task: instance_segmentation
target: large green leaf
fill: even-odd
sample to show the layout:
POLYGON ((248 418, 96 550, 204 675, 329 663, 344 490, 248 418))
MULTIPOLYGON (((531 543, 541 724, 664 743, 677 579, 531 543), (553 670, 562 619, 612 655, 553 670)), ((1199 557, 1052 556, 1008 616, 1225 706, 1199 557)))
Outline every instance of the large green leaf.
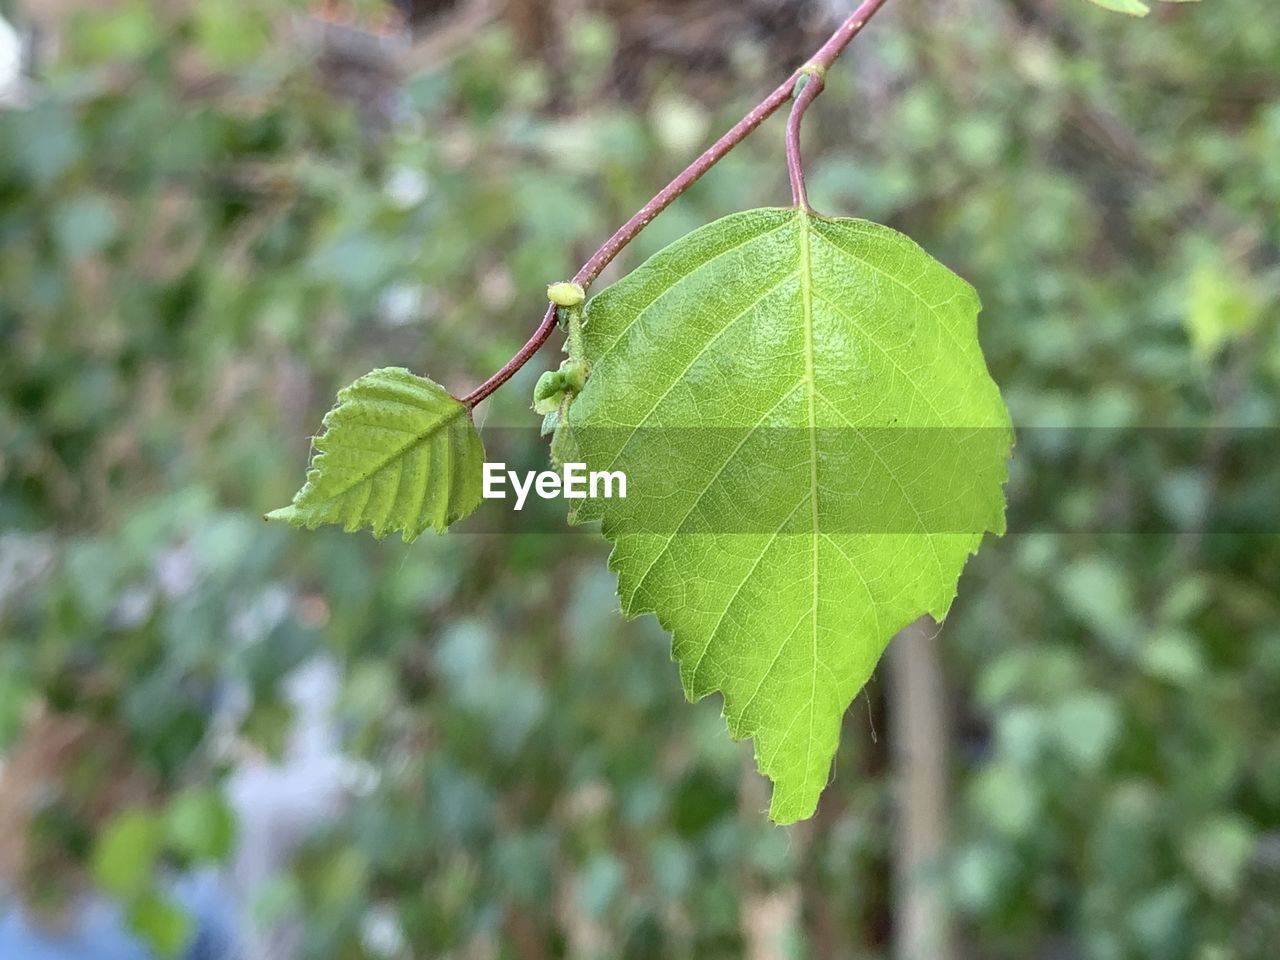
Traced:
POLYGON ((267 514, 268 519, 281 519, 310 529, 324 523, 341 523, 348 532, 370 527, 378 538, 398 529, 409 543, 430 526, 438 532, 471 513, 480 502, 484 451, 467 407, 437 384, 401 368, 384 368, 367 374, 339 392, 337 405, 323 418, 324 433, 315 440, 316 454, 304 485, 290 505, 267 514))
POLYGON ((921 614, 946 615, 963 566, 987 529, 1002 533, 1011 427, 975 337, 978 301, 972 289, 904 236, 868 221, 828 219, 791 209, 764 209, 728 216, 679 240, 586 304, 585 344, 592 375, 567 413, 573 440, 590 470, 621 470, 628 476, 628 499, 587 500, 575 511, 575 522, 602 518, 625 614, 654 612, 671 632, 686 692, 692 700, 721 689, 731 735, 755 738, 759 768, 776 783, 770 814, 781 822, 810 816, 829 775, 842 715, 868 678, 891 635, 921 614))

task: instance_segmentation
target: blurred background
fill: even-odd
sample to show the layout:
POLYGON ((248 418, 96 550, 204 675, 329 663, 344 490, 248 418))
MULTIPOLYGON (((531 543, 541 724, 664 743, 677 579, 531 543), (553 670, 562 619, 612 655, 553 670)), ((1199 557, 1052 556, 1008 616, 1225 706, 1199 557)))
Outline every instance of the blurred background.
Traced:
MULTIPOLYGON (((21 77, 0 65, 0 952, 4 960, 403 958, 900 958, 904 960, 1256 960, 1277 956, 1280 909, 1280 526, 1240 523, 1280 505, 1280 27, 1272 0, 1161 4, 1144 21, 1110 14, 1083 0, 893 0, 851 47, 809 116, 805 138, 815 207, 895 225, 979 289, 982 343, 1021 432, 1009 489, 1013 530, 970 562, 946 628, 909 628, 848 714, 831 784, 812 822, 774 828, 749 746, 728 740, 716 698, 688 706, 656 622, 620 620, 602 538, 580 533, 457 533, 412 544, 262 523, 301 484, 311 436, 339 387, 375 366, 404 365, 464 392, 505 362, 540 319, 545 283, 567 277, 617 225, 814 50, 850 4, 842 0, 199 0, 0 0, 21 77), (1251 427, 1251 469, 1232 451, 1251 427)), ((645 231, 604 280, 696 226, 737 209, 788 201, 777 117, 645 231)), ((560 359, 550 347, 477 413, 486 428, 529 424, 532 382, 560 359)), ((533 467, 547 456, 535 437, 511 434, 506 459, 533 467)))

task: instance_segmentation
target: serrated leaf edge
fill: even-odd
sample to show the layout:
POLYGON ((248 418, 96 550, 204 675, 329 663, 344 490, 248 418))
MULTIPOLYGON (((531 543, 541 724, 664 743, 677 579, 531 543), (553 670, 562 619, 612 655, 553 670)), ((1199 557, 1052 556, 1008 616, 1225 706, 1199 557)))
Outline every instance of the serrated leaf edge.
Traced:
MULTIPOLYGON (((639 590, 624 590, 626 573, 620 566, 617 521, 608 517, 600 518, 602 536, 612 544, 606 567, 618 577, 617 591, 620 611, 628 621, 647 614, 654 615, 662 629, 671 635, 671 661, 677 665, 686 699, 693 702, 718 692, 722 699, 721 714, 731 739, 738 742, 755 736, 733 717, 738 696, 718 686, 696 695, 684 663, 675 654, 685 631, 677 629, 669 615, 665 615, 652 604, 638 600, 639 590)), ((947 615, 958 594, 959 580, 957 576, 944 596, 930 608, 923 610, 884 630, 883 638, 885 647, 898 632, 926 613, 941 623, 947 615)), ((999 513, 987 527, 975 536, 973 544, 966 553, 966 562, 980 550, 987 532, 1001 537, 1006 531, 1007 517, 1007 499, 1002 497, 999 513)), ((812 334, 811 289, 805 291, 806 313, 806 386, 812 390, 817 386, 812 370, 812 334)), ((763 757, 757 741, 753 746, 753 754, 758 770, 776 785, 776 768, 771 759, 763 757)), ((1010 423, 1010 443, 999 478, 999 486, 1002 492, 1009 479, 1009 463, 1012 458, 1016 437, 1010 423)), ((775 808, 771 806, 770 816, 777 823, 789 823, 812 816, 813 810, 783 819, 777 816, 775 808)), ((973 287, 957 276, 974 298, 974 326, 981 311, 981 303, 973 287)), ((568 518, 570 525, 594 522, 595 518, 579 520, 576 509, 571 509, 568 518)), ((814 533, 797 535, 812 537, 816 554, 819 536, 826 536, 815 529, 814 533)), ((811 446, 815 425, 815 413, 811 400, 810 409, 811 446)), ((892 229, 868 220, 855 220, 863 224, 882 229, 892 229)), ((804 216, 822 220, 840 220, 806 212, 804 216)), ((911 238, 897 233, 927 255, 911 238)), ((808 246, 809 229, 806 224, 804 247, 808 246)), ((809 500, 814 498, 812 479, 809 500)), ((738 717, 745 716, 745 710, 737 713, 738 717)), ((811 288, 807 281, 802 287, 811 288)), ((815 591, 817 587, 817 577, 815 573, 815 591)), ((811 461, 815 470, 817 462, 811 461)))
MULTIPOLYGON (((334 404, 321 420, 322 431, 313 439, 313 445, 324 439, 331 426, 331 420, 343 405, 351 400, 361 382, 377 373, 403 374, 436 387, 457 404, 456 409, 442 418, 431 431, 420 435, 367 471, 337 494, 326 497, 323 502, 330 502, 369 480, 397 459, 442 430, 448 430, 464 415, 474 428, 469 408, 430 378, 422 377, 403 367, 387 367, 371 371, 339 390, 334 404)), ((326 451, 317 449, 308 468, 303 486, 298 491, 289 505, 264 513, 265 521, 279 520, 296 527, 313 530, 333 522, 303 514, 298 508, 320 479, 326 451)), ((428 528, 441 535, 453 524, 473 512, 474 506, 447 510, 444 514, 432 517, 429 524, 415 531, 404 525, 395 524, 385 527, 370 527, 370 532, 379 540, 399 530, 405 543, 412 543, 428 528)), ((342 526, 344 532, 353 533, 365 528, 365 524, 349 521, 342 526)), ((450 446, 445 446, 451 452, 447 466, 451 484, 455 463, 450 446)))

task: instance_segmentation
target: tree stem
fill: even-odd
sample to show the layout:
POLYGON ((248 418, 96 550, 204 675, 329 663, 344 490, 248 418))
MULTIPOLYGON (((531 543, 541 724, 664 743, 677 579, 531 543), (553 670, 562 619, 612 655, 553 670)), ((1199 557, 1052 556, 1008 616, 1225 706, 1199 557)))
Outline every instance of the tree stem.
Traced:
MULTIPOLYGON (((808 207, 799 152, 799 125, 809 104, 821 92, 823 75, 867 22, 888 0, 864 0, 802 68, 794 73, 755 107, 620 227, 574 276, 573 281, 587 288, 618 254, 657 216, 792 97, 800 80, 808 78, 796 100, 788 125, 787 138, 788 167, 796 206, 808 207)), ((532 336, 503 367, 461 400, 469 408, 473 408, 503 385, 542 347, 556 327, 556 306, 552 303, 532 336)))

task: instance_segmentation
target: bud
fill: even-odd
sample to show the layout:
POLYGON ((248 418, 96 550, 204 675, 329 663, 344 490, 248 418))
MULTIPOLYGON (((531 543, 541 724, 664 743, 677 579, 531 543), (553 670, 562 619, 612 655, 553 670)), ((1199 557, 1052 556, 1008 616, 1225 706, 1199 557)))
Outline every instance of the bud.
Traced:
POLYGON ((584 387, 587 375, 586 363, 572 358, 562 362, 559 369, 563 376, 566 390, 575 394, 581 391, 584 387))
POLYGON ((533 402, 534 411, 541 414, 546 414, 558 408, 561 400, 566 392, 565 374, 561 371, 546 371, 540 377, 535 387, 533 402))
POLYGON ((586 297, 585 290, 580 284, 572 282, 557 282, 547 287, 547 294, 549 301, 560 307, 574 307, 583 303, 586 297))

